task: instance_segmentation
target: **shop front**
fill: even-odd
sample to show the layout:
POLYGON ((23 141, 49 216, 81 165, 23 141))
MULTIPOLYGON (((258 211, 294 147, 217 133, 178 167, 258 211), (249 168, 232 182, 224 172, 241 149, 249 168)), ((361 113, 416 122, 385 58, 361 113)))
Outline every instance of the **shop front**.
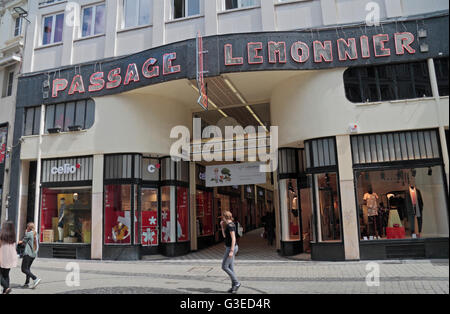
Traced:
POLYGON ((410 258, 448 258, 448 238, 449 234, 448 219, 448 192, 443 167, 442 153, 439 141, 439 132, 435 129, 388 133, 383 133, 352 136, 353 165, 355 174, 355 186, 359 224, 361 259, 410 258))
POLYGON ((196 223, 197 231, 197 243, 198 249, 200 249, 211 246, 215 243, 216 219, 217 215, 214 211, 213 201, 214 197, 214 190, 211 188, 207 188, 205 182, 205 167, 197 164, 196 167, 196 214, 197 219, 196 223))
POLYGON ((176 163, 169 158, 156 159, 137 154, 127 154, 123 155, 111 155, 105 156, 104 201, 104 241, 103 258, 117 260, 138 260, 147 255, 163 254, 170 257, 186 254, 190 249, 189 210, 189 164, 184 162, 176 163))
POLYGON ((93 157, 77 157, 75 158, 47 160, 42 161, 41 201, 39 226, 40 244, 39 257, 57 258, 90 259, 91 254, 92 190, 93 157))
POLYGON ((2 217, 3 193, 3 185, 5 174, 5 167, 7 151, 7 140, 8 128, 8 124, 2 124, 4 125, 0 125, 0 217, 2 217))

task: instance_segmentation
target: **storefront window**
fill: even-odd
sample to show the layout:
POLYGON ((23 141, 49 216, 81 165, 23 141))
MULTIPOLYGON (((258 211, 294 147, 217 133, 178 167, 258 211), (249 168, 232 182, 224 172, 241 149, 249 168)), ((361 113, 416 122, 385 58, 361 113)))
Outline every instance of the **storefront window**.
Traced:
POLYGON ((173 226, 173 222, 171 218, 173 216, 175 209, 175 187, 166 186, 161 188, 161 242, 166 243, 175 242, 175 227, 173 226))
POLYGON ((446 198, 443 178, 442 167, 437 166, 426 168, 404 169, 356 172, 358 205, 360 225, 361 240, 388 239, 399 239, 445 237, 449 236, 446 198))
POLYGON ((92 196, 91 189, 57 189, 43 188, 42 193, 41 222, 41 243, 52 243, 57 242, 62 243, 80 243, 91 244, 91 202, 92 196))
POLYGON ((141 237, 142 235, 141 242, 143 246, 158 246, 158 189, 146 188, 142 188, 141 193, 141 237))
POLYGON ((319 233, 321 242, 332 241, 341 241, 341 221, 339 200, 337 174, 335 173, 325 173, 323 174, 314 174, 315 185, 315 189, 317 204, 317 215, 320 219, 319 226, 320 230, 319 233))
POLYGON ((304 251, 307 253, 311 252, 310 242, 315 242, 315 226, 313 218, 313 206, 312 208, 313 201, 312 192, 313 194, 312 183, 312 175, 308 175, 300 179, 300 190, 299 188, 300 196, 300 203, 302 222, 302 238, 304 251))
POLYGON ((177 187, 177 240, 180 242, 189 241, 189 192, 188 188, 182 187, 177 187))
POLYGON ((131 240, 132 224, 131 220, 132 214, 132 207, 131 203, 132 197, 132 185, 107 185, 105 188, 105 206, 104 219, 105 223, 104 228, 104 234, 105 244, 131 244, 131 240))
POLYGON ((298 241, 301 239, 300 234, 300 215, 298 195, 298 188, 296 179, 289 179, 285 180, 281 180, 280 183, 281 214, 282 225, 283 227, 282 231, 282 235, 283 241, 298 241))
POLYGON ((209 236, 213 236, 213 214, 212 210, 213 206, 212 201, 213 203, 213 193, 205 191, 198 190, 196 193, 197 218, 197 235, 200 237, 209 236))

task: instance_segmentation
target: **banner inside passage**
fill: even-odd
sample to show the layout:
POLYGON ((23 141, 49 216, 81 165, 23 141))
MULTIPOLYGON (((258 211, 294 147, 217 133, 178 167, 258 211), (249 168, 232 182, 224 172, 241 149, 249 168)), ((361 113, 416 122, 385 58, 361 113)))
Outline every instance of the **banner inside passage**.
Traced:
POLYGON ((232 186, 245 185, 262 184, 266 183, 267 178, 266 173, 260 171, 260 167, 263 163, 243 163, 239 164, 230 164, 226 165, 210 166, 206 167, 206 187, 219 187, 232 186))

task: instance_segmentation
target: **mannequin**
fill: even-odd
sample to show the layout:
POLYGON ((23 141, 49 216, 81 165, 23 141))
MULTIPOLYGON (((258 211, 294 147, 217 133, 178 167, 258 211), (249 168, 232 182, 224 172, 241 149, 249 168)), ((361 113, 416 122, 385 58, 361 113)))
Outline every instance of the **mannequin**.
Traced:
POLYGON ((419 237, 421 236, 423 223, 423 200, 421 192, 414 184, 411 184, 406 194, 406 204, 408 219, 410 223, 411 233, 413 236, 418 231, 418 236, 419 237), (416 231, 416 219, 417 221, 418 229, 416 231))
POLYGON ((58 238, 58 242, 63 242, 64 238, 64 233, 65 215, 66 206, 65 203, 65 198, 61 198, 60 201, 60 207, 58 225, 58 233, 59 237, 58 238))
POLYGON ((363 198, 364 200, 364 204, 367 206, 368 210, 369 231, 369 235, 375 235, 376 238, 379 238, 378 225, 378 203, 379 197, 375 192, 374 194, 373 190, 371 186, 369 186, 368 191, 364 196, 363 198), (371 232, 371 228, 373 231, 375 232, 371 232))

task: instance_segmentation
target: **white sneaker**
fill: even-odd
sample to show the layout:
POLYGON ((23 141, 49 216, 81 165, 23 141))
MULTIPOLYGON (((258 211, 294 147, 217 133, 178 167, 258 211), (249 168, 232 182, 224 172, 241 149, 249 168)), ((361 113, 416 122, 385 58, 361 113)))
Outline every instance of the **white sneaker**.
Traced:
POLYGON ((33 282, 30 286, 31 289, 35 289, 39 284, 41 281, 41 279, 37 278, 37 279, 33 281, 33 282))

